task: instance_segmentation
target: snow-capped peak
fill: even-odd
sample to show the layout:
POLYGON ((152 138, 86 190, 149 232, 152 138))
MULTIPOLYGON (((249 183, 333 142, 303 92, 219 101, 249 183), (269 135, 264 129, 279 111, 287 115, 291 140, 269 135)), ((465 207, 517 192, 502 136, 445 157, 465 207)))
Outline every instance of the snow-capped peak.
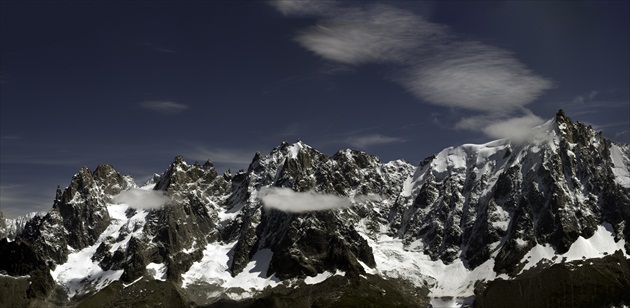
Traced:
POLYGON ((171 281, 196 304, 205 305, 221 300, 238 300, 272 294, 279 288, 313 287, 340 279, 364 279, 372 283, 377 276, 390 282, 404 280, 418 289, 428 288, 432 297, 472 297, 477 280, 508 279, 536 265, 592 257, 600 257, 622 248, 621 256, 628 256, 630 229, 626 227, 630 205, 630 146, 612 143, 588 126, 573 122, 560 111, 555 118, 531 130, 530 139, 517 142, 508 139, 450 147, 424 160, 417 168, 402 160, 381 163, 377 157, 357 150, 341 150, 330 157, 299 141, 292 144, 284 142, 264 156, 257 153, 247 171, 219 176, 210 161, 203 165, 187 163, 178 156, 166 171, 136 192, 156 189, 168 196, 167 205, 153 208, 134 206, 121 197, 138 189, 133 180, 118 173, 109 165, 101 165, 93 172, 84 167, 73 179, 68 188, 56 198, 53 210, 43 217, 33 219, 15 241, 0 241, 0 254, 18 252, 6 259, 33 255, 32 266, 14 266, 15 262, 0 265, 10 275, 52 275, 52 279, 70 295, 87 295, 121 279, 125 288, 144 280, 171 281), (288 208, 265 206, 264 193, 286 192, 288 208), (344 207, 328 207, 330 200, 343 201, 344 207), (305 207, 303 211, 293 211, 297 205, 305 207))

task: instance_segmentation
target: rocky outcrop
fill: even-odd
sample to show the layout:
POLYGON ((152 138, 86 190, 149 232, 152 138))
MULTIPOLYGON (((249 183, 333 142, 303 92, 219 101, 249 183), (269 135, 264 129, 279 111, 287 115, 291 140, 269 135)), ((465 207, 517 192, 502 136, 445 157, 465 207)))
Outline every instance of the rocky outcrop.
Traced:
POLYGON ((82 168, 73 178, 71 183, 62 194, 58 188, 53 205, 53 209, 45 215, 34 215, 24 226, 20 233, 16 235, 15 240, 10 242, 5 239, 0 242, 0 271, 5 271, 10 275, 29 275, 36 278, 29 289, 29 297, 45 297, 56 286, 49 272, 57 265, 63 263, 67 260, 68 246, 79 249, 94 244, 100 235, 110 223, 110 217, 106 208, 107 202, 112 202, 112 197, 124 190, 129 189, 132 185, 132 180, 119 174, 109 165, 99 165, 93 173, 88 168, 82 168))
POLYGON ((274 274, 281 279, 299 277, 314 276, 325 271, 333 272, 339 270, 356 275, 365 273, 358 260, 372 268, 376 266, 371 248, 352 226, 344 224, 343 219, 331 212, 314 212, 302 214, 290 214, 271 210, 264 213, 257 233, 259 240, 258 249, 271 249, 274 253, 269 266, 268 275, 274 274))
POLYGON ((133 181, 115 171, 111 165, 99 165, 93 173, 86 167, 82 168, 73 178, 70 186, 66 188, 62 194, 56 194, 60 197, 54 201, 53 210, 59 213, 63 222, 63 226, 68 230, 68 244, 74 248, 79 249, 92 245, 98 237, 109 225, 110 217, 105 204, 113 202, 112 198, 124 190, 131 188, 133 181))

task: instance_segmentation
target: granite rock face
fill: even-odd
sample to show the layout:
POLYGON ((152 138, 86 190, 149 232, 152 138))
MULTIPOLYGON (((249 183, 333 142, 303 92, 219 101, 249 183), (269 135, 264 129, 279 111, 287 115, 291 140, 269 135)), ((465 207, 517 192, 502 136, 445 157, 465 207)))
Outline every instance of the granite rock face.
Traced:
MULTIPOLYGON (((271 249, 274 253, 269 269, 268 275, 275 274, 281 278, 312 276, 325 271, 343 270, 359 274, 364 273, 357 260, 371 267, 375 266, 371 249, 364 238, 360 236, 349 221, 358 221, 370 215, 361 202, 356 202, 356 207, 335 211, 293 213, 263 208, 259 200, 248 204, 243 212, 246 224, 239 235, 232 269, 237 273, 259 249, 271 249)), ((299 192, 315 192, 359 200, 363 197, 374 196, 386 199, 384 203, 393 204, 397 192, 405 177, 411 173, 412 166, 402 161, 383 164, 375 157, 362 152, 349 150, 341 151, 330 157, 315 150, 301 142, 291 145, 284 143, 264 158, 257 154, 249 168, 248 183, 240 185, 242 190, 246 187, 251 189, 238 195, 249 196, 256 190, 250 188, 267 187, 287 188, 299 192)), ((386 216, 377 217, 369 217, 369 221, 381 219, 384 223, 386 216)))
POLYGON ((556 117, 534 131, 528 142, 514 143, 503 139, 483 145, 467 145, 447 149, 421 163, 414 177, 414 191, 400 200, 395 213, 398 233, 409 243, 420 240, 425 252, 433 258, 449 262, 463 257, 473 269, 495 255, 495 270, 500 273, 512 273, 523 256, 536 244, 551 244, 559 255, 566 252, 579 236, 590 238, 600 223, 612 223, 617 237, 627 238, 630 203, 630 185, 620 185, 613 171, 616 167, 611 154, 611 148, 627 150, 627 146, 615 145, 588 126, 571 120, 560 110, 556 117))

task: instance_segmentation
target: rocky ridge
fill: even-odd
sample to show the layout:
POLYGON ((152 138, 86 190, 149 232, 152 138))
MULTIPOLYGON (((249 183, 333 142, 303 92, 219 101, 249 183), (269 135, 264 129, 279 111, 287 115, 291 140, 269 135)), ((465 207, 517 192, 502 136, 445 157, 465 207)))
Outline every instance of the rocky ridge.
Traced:
POLYGON ((178 155, 168 169, 141 188, 130 177, 121 175, 109 165, 100 165, 93 171, 83 167, 64 191, 58 190, 51 212, 31 218, 20 231, 0 241, 0 270, 11 276, 31 275, 28 297, 58 304, 76 303, 117 281, 127 285, 139 281, 171 282, 187 304, 203 305, 249 299, 306 282, 324 288, 326 280, 342 276, 361 285, 361 279, 370 279, 373 292, 383 278, 393 283, 412 282, 407 294, 426 294, 427 286, 434 296, 472 297, 473 282, 513 277, 535 264, 528 264, 528 251, 550 246, 555 255, 571 255, 575 243, 604 234, 615 239, 612 251, 590 252, 600 257, 622 247, 622 256, 630 254, 630 227, 625 223, 630 215, 630 146, 612 143, 588 126, 571 120, 560 111, 553 119, 533 130, 529 141, 518 143, 507 140, 448 148, 414 166, 402 160, 383 163, 376 157, 360 151, 342 150, 329 157, 300 141, 293 144, 283 143, 266 155, 256 153, 247 171, 218 174, 211 162, 190 164, 178 155), (302 199, 311 198, 325 203, 323 196, 332 196, 348 206, 320 211, 297 210, 302 199), (280 211, 264 203, 266 195, 292 191, 294 210, 280 211), (118 197, 126 192, 149 193, 166 201, 156 208, 145 203, 122 202, 118 197), (443 279, 437 268, 446 273, 453 269, 467 274, 464 282, 456 285, 443 279))
MULTIPOLYGON (((607 222, 612 224, 616 239, 629 238, 630 228, 625 223, 630 216, 630 186, 625 176, 625 185, 620 185, 610 149, 625 147, 614 144, 588 126, 571 120, 560 111, 555 118, 534 130, 529 141, 521 144, 500 140, 481 145, 465 145, 455 148, 449 148, 422 162, 414 175, 411 190, 403 193, 394 223, 407 246, 419 238, 424 252, 433 258, 448 262, 463 257, 473 269, 493 256, 495 260, 494 270, 499 273, 511 273, 525 253, 538 244, 551 244, 559 254, 566 252, 579 236, 591 238, 598 225, 607 222)), ((624 249, 630 252, 630 240, 624 249)))

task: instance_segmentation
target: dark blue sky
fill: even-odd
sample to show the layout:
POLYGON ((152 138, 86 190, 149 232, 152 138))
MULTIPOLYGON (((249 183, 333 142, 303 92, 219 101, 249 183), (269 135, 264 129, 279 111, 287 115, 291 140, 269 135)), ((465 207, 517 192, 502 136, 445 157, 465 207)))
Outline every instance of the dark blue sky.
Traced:
POLYGON ((466 143, 481 143, 508 136, 552 117, 559 107, 574 119, 591 124, 614 141, 630 142, 629 64, 630 10, 628 2, 510 1, 468 2, 373 1, 339 2, 309 1, 4 1, 0 1, 0 100, 0 177, 2 210, 9 217, 51 208, 56 184, 65 187, 80 167, 108 163, 139 181, 164 170, 176 155, 183 155, 190 162, 212 160, 220 171, 245 169, 256 151, 265 154, 284 140, 291 142, 299 139, 327 154, 346 148, 357 148, 380 157, 382 161, 403 158, 414 164, 448 146, 466 143))

